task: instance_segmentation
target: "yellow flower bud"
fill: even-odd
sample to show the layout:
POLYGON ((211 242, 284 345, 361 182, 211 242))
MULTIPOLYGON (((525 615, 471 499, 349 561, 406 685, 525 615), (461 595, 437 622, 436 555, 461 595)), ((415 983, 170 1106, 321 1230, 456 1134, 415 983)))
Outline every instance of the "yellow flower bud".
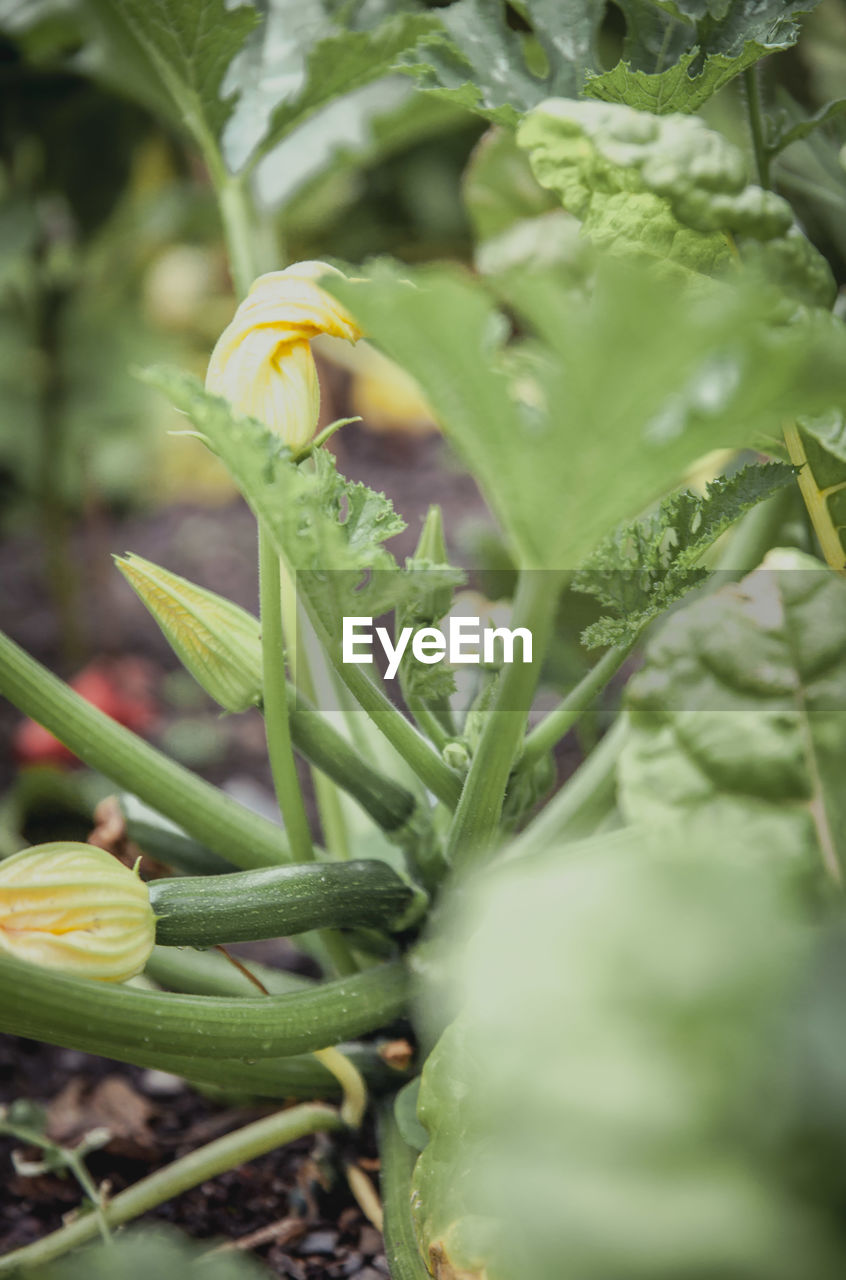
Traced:
POLYGON ((263 688, 263 677, 260 627, 257 619, 230 601, 132 553, 122 559, 116 556, 116 565, 150 611, 181 661, 208 693, 227 711, 240 712, 261 703, 263 688))
POLYGON ((0 949, 16 958, 84 977, 120 983, 143 970, 155 942, 155 919, 146 886, 139 876, 100 848, 83 843, 61 842, 32 847, 0 862, 0 949))
POLYGON ((316 430, 321 404, 316 368, 309 343, 312 338, 324 334, 354 342, 362 335, 357 324, 341 305, 315 282, 335 270, 323 262, 302 262, 258 278, 219 339, 212 354, 206 378, 206 389, 227 399, 239 413, 257 418, 273 429, 295 451, 307 444, 316 430))

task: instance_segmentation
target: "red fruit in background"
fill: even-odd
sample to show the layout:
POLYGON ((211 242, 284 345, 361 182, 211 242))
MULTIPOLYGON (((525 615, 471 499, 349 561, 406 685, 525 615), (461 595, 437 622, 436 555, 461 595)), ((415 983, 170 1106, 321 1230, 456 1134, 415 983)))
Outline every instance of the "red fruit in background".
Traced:
MULTIPOLYGON (((152 727, 159 714, 153 691, 155 672, 153 667, 143 659, 127 657, 118 659, 95 659, 70 681, 70 686, 87 701, 124 726, 142 734, 152 727)), ((19 724, 13 736, 13 752, 20 765, 51 765, 62 766, 78 763, 77 758, 47 730, 28 718, 19 724)))

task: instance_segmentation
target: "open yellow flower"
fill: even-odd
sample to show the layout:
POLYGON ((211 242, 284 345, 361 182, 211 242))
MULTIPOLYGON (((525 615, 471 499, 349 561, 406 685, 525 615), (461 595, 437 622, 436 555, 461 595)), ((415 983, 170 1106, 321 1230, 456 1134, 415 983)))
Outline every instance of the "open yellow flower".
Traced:
POLYGON ((259 277, 216 344, 207 370, 206 389, 227 399, 239 413, 256 417, 274 430, 295 451, 306 445, 316 431, 320 406, 319 382, 309 340, 323 334, 356 342, 362 333, 348 312, 315 282, 322 276, 339 272, 322 262, 308 260, 259 277))
POLYGON ((103 981, 123 981, 142 971, 155 942, 155 920, 147 887, 140 877, 99 847, 75 842, 62 842, 33 847, 0 862, 0 951, 28 962, 103 981))

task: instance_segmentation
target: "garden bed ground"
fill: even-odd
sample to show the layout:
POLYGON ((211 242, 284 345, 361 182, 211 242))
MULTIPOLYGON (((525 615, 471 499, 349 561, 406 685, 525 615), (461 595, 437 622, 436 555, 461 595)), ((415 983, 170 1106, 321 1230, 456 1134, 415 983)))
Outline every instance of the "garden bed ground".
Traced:
MULTIPOLYGON (((348 1191, 340 1162, 345 1154, 337 1141, 320 1136, 303 1140, 204 1183, 145 1216, 143 1221, 173 1224, 197 1239, 256 1251, 274 1275, 299 1280, 344 1277, 354 1280, 379 1280, 388 1274, 380 1235, 362 1215, 348 1191)), ((172 1077, 13 1037, 0 1037, 0 1103, 26 1097, 47 1106, 52 1135, 71 1145, 85 1132, 105 1124, 115 1135, 108 1147, 89 1156, 88 1165, 97 1183, 107 1180, 114 1194, 166 1163, 263 1114, 259 1109, 230 1106, 206 1099, 172 1077)), ((0 1201, 0 1255, 26 1244, 61 1226, 63 1217, 80 1203, 81 1194, 74 1180, 50 1173, 28 1178, 14 1172, 10 1160, 14 1142, 0 1142, 4 1192, 0 1201)), ((377 1165, 370 1133, 357 1140, 354 1158, 374 1177, 377 1165)))

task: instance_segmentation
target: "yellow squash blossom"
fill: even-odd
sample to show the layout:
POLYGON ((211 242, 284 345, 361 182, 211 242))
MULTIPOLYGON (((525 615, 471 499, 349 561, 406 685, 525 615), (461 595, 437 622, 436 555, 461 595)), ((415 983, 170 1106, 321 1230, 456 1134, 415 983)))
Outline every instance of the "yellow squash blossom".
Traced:
POLYGON ((348 312, 316 283, 320 277, 337 272, 323 262, 310 261, 293 264, 284 270, 259 276, 218 341, 211 357, 206 380, 206 389, 227 399, 239 413, 257 418, 277 432, 294 452, 310 441, 317 427, 320 405, 318 377, 309 341, 322 333, 356 342, 362 333, 348 312))
POLYGON ((120 983, 143 970, 155 942, 155 920, 147 887, 140 877, 101 848, 76 842, 62 842, 31 847, 0 862, 0 951, 25 961, 84 977, 120 983))

